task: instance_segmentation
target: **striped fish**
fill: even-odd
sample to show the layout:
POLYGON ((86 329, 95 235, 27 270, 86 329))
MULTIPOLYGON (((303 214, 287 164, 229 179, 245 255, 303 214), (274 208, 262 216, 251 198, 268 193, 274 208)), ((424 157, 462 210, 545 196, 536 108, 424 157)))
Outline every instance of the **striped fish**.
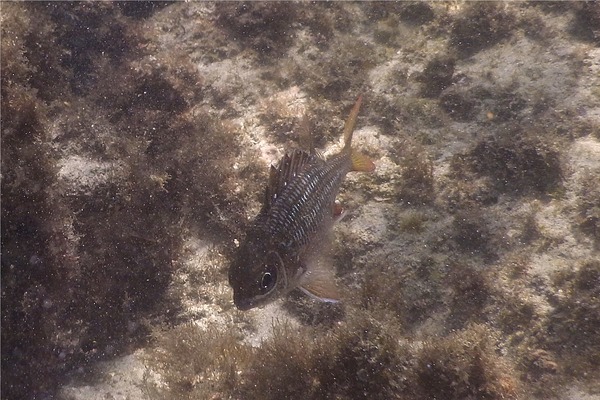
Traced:
POLYGON ((342 209, 335 201, 340 186, 347 173, 351 171, 371 172, 376 167, 369 158, 351 148, 352 136, 362 100, 359 96, 346 122, 344 129, 345 146, 339 153, 326 160, 314 151, 296 150, 284 156, 277 167, 271 166, 263 207, 252 223, 229 269, 229 282, 234 292, 234 303, 238 309, 245 310, 264 305, 298 288, 321 301, 340 301, 340 295, 336 286, 332 269, 325 264, 322 254, 333 223, 342 216, 342 209))

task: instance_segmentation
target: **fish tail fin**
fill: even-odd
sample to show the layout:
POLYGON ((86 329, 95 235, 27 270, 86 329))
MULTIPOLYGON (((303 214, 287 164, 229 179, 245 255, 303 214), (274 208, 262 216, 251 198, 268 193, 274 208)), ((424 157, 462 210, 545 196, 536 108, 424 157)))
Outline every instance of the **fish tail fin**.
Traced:
POLYGON ((375 169, 375 165, 373 161, 366 155, 352 149, 350 154, 352 163, 352 171, 365 172, 373 172, 375 169))
POLYGON ((369 172, 374 172, 375 166, 372 160, 367 156, 359 152, 352 149, 351 144, 354 130, 360 107, 362 103, 362 95, 359 96, 352 109, 345 123, 344 130, 344 150, 350 153, 352 164, 352 171, 369 172))

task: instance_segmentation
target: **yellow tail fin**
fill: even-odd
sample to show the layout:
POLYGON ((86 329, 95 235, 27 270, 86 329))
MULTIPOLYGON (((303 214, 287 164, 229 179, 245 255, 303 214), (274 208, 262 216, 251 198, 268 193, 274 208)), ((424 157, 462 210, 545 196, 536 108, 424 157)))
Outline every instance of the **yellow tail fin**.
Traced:
POLYGON ((367 172, 373 172, 375 169, 375 165, 371 159, 367 156, 357 151, 351 149, 352 171, 367 172))

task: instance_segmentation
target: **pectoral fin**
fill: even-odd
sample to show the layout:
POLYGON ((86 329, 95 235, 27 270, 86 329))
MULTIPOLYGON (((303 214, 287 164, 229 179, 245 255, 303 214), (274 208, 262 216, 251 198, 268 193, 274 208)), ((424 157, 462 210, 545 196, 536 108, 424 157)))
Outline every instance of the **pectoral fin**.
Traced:
POLYGON ((320 268, 313 270, 309 270, 305 275, 300 288, 303 292, 321 301, 328 302, 338 302, 341 298, 339 291, 336 285, 333 273, 331 271, 320 268))

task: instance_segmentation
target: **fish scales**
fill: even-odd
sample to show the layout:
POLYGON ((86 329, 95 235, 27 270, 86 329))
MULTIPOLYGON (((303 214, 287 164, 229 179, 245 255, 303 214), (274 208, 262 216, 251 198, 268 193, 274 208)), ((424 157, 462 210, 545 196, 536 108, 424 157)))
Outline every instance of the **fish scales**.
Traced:
POLYGON ((266 304, 298 288, 322 301, 338 301, 340 297, 336 286, 332 269, 325 266, 320 254, 326 241, 326 234, 339 214, 335 206, 335 198, 346 174, 351 171, 373 171, 374 165, 369 159, 351 148, 352 135, 361 101, 360 96, 346 122, 344 130, 345 145, 341 152, 326 160, 319 156, 312 148, 310 152, 299 150, 285 154, 277 167, 271 167, 263 207, 251 225, 229 269, 229 282, 234 292, 234 303, 238 309, 245 310, 266 304))
POLYGON ((287 182, 282 193, 278 193, 269 209, 260 214, 256 223, 262 230, 276 238, 280 245, 291 251, 299 251, 301 247, 307 244, 320 229, 326 223, 331 219, 331 212, 337 192, 345 176, 351 170, 351 162, 349 154, 343 154, 326 162, 314 154, 312 162, 307 165, 305 170, 287 182))

